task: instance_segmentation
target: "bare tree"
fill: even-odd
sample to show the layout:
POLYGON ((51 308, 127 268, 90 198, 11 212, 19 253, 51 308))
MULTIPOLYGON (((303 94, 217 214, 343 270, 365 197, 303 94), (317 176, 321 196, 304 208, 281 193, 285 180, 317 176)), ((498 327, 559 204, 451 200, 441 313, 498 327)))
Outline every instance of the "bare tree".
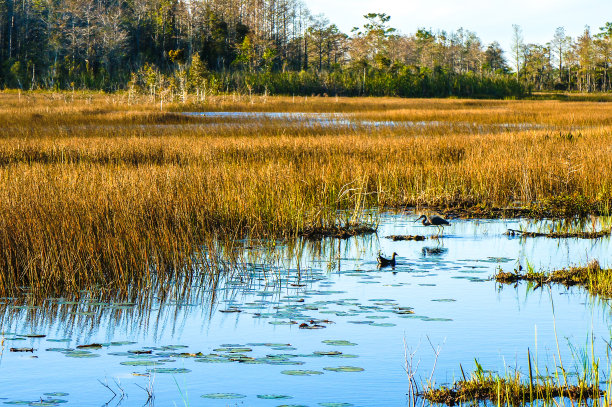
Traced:
POLYGON ((522 30, 519 25, 514 24, 513 26, 512 49, 514 62, 516 69, 516 75, 517 81, 519 80, 521 67, 522 56, 525 47, 524 42, 522 30))

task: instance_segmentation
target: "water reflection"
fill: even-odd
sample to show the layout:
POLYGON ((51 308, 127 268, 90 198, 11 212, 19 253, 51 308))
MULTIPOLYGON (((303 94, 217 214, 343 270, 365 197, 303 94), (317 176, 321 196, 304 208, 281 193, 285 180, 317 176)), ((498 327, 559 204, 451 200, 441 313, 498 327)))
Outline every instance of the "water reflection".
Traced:
POLYGON ((421 249, 422 255, 422 257, 426 258, 427 257, 442 257, 448 252, 448 248, 446 248, 442 246, 428 247, 426 246, 421 249))
MULTIPOLYGON (((592 297, 579 288, 555 287, 534 291, 524 284, 502 289, 488 279, 498 268, 509 271, 521 264, 550 270, 598 258, 602 266, 611 266, 610 239, 514 239, 504 234, 508 228, 546 227, 523 220, 454 220, 443 237, 432 239, 429 230, 402 215, 384 215, 377 235, 347 239, 297 240, 266 245, 256 241, 241 240, 230 250, 240 252, 235 264, 219 274, 196 273, 188 279, 177 279, 173 289, 144 291, 132 297, 84 294, 79 299, 55 298, 37 304, 26 298, 0 300, 0 328, 6 344, 0 360, 0 373, 5 401, 35 400, 46 392, 66 392, 69 405, 100 405, 108 399, 109 391, 97 381, 112 383, 117 379, 128 395, 122 405, 144 404, 148 399, 144 390, 152 382, 158 405, 179 404, 186 393, 192 401, 209 394, 241 394, 245 405, 272 405, 259 395, 279 394, 291 397, 291 404, 315 405, 331 401, 371 406, 403 405, 406 401, 406 376, 403 368, 404 342, 417 352, 426 379, 434 359, 425 341, 443 345, 434 377, 437 383, 449 382, 459 374, 459 363, 469 370, 475 357, 487 369, 503 371, 507 363, 524 369, 522 354, 537 343, 541 371, 552 361, 559 338, 563 361, 572 362, 572 352, 562 339, 580 348, 589 334, 596 336, 595 353, 605 358, 606 346, 601 339, 609 339, 610 311, 608 301, 592 297), (377 269, 377 253, 398 253, 395 269, 377 269), (386 235, 425 234, 425 241, 391 241, 386 235), (33 356, 8 351, 13 346, 36 348, 33 356), (95 343, 102 345, 100 350, 80 350, 76 346, 95 343), (40 338, 22 336, 28 334, 47 335, 40 338)), ((206 405, 226 405, 228 400, 206 398, 206 405)))
POLYGON ((247 121, 263 120, 284 121, 301 127, 314 125, 324 127, 353 127, 358 126, 367 127, 414 128, 451 126, 458 129, 463 128, 477 129, 482 132, 487 128, 493 128, 507 130, 542 129, 552 127, 535 123, 488 123, 484 124, 471 122, 445 121, 430 120, 426 121, 395 121, 387 120, 379 121, 358 119, 357 115, 342 113, 322 113, 300 112, 183 112, 184 115, 192 117, 201 117, 211 119, 222 119, 229 123, 241 123, 247 121))

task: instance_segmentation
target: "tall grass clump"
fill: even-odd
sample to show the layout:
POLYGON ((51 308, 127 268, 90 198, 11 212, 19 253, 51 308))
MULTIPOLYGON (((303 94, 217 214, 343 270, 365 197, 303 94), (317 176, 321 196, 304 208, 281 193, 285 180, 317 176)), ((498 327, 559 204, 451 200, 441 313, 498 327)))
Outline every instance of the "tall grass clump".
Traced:
POLYGON ((608 269, 602 268, 597 260, 593 260, 587 266, 578 266, 549 272, 543 271, 535 271, 530 267, 524 274, 518 271, 510 272, 499 271, 495 274, 494 279, 501 284, 514 284, 520 281, 526 281, 538 287, 548 284, 560 284, 567 287, 576 286, 582 287, 593 295, 597 295, 606 298, 612 298, 612 269, 608 269))
POLYGON ((574 373, 576 378, 573 383, 569 378, 569 374, 560 366, 551 371, 540 372, 529 354, 528 372, 524 373, 516 371, 502 375, 491 372, 486 372, 476 360, 476 369, 467 377, 464 373, 462 378, 455 381, 451 386, 431 387, 426 387, 421 395, 424 399, 433 404, 453 406, 458 405, 473 405, 518 406, 536 405, 549 406, 569 405, 574 406, 604 406, 609 405, 609 379, 606 379, 606 385, 604 389, 600 388, 600 371, 599 360, 595 358, 589 358, 586 365, 574 373))

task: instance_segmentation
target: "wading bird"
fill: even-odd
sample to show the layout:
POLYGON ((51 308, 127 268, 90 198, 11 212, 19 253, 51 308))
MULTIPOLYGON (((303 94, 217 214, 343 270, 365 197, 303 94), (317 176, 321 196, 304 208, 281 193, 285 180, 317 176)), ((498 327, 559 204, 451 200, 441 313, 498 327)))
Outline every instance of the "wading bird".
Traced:
POLYGON ((396 262, 395 258, 397 254, 397 253, 394 252, 391 259, 388 259, 383 257, 379 254, 377 259, 379 267, 390 266, 395 266, 396 262))
POLYGON ((437 226, 439 230, 443 232, 443 227, 451 224, 446 220, 441 217, 436 215, 429 217, 425 215, 422 215, 413 222, 416 222, 422 219, 422 224, 425 226, 437 226))

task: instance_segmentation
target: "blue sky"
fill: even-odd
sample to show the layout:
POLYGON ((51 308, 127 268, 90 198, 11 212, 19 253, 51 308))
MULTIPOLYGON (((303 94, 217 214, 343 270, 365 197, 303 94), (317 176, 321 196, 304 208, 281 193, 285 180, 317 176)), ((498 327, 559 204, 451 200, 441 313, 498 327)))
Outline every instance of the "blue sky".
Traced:
POLYGON ((337 24, 342 31, 349 33, 352 27, 363 25, 363 15, 372 12, 382 12, 391 16, 391 26, 398 29, 405 34, 414 33, 420 27, 453 31, 460 27, 476 32, 485 44, 497 40, 505 50, 509 50, 512 36, 512 24, 519 24, 522 28, 525 42, 544 44, 552 38, 556 27, 564 26, 567 34, 576 37, 584 31, 585 25, 590 25, 592 32, 599 32, 599 28, 612 19, 612 0, 488 0, 435 0, 431 1, 419 0, 304 0, 313 14, 323 13, 333 23, 337 24))

